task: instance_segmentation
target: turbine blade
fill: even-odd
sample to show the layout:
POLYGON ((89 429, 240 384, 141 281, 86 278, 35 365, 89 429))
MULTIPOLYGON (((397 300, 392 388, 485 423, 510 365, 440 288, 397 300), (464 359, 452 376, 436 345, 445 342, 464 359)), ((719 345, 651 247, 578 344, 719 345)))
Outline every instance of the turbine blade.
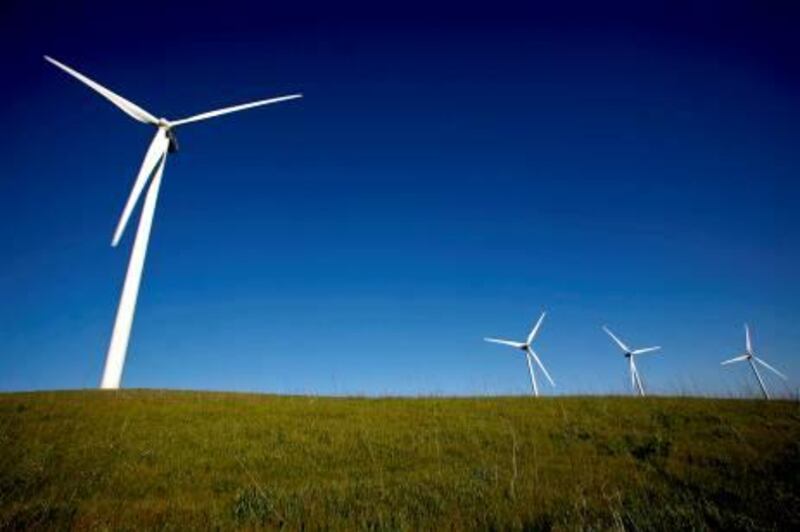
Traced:
POLYGON ((638 349, 631 352, 632 355, 638 355, 651 352, 656 351, 661 349, 661 346, 653 346, 655 347, 650 347, 646 348, 638 349))
POLYGON ((538 386, 536 381, 534 372, 533 367, 531 362, 531 358, 526 352, 526 360, 529 371, 530 376, 534 395, 538 397, 538 386))
POLYGON ((640 396, 644 397, 645 393, 639 372, 634 363, 634 368, 636 384, 637 384, 640 396))
POLYGON ((746 335, 746 352, 752 354, 752 345, 750 331, 749 327, 746 323, 744 326, 746 335))
POLYGON ((603 326, 603 329, 612 339, 623 351, 627 353, 631 351, 619 338, 615 336, 607 326, 603 326))
POLYGON ((555 383, 542 363, 534 351, 530 348, 529 346, 527 350, 529 354, 535 361, 540 368, 543 372, 545 376, 553 387, 555 387, 555 383))
POLYGON ((767 400, 771 399, 769 393, 758 370, 756 365, 753 361, 754 357, 750 357, 748 361, 756 377, 765 399, 767 400))
POLYGON ((533 340, 536 336, 543 321, 546 315, 546 312, 542 312, 537 322, 536 322, 527 339, 527 344, 530 345, 533 340))
POLYGON ((777 375, 784 380, 788 380, 788 377, 767 363, 763 360, 753 355, 753 359, 760 364, 773 372, 777 375))
POLYGON ((64 71, 71 75, 90 87, 110 101, 124 112, 136 120, 145 123, 154 124, 158 124, 158 119, 140 107, 90 79, 82 74, 52 58, 45 55, 44 59, 64 71))
POLYGON ((226 114, 240 111, 260 106, 301 98, 303 94, 294 94, 292 95, 282 96, 224 108, 203 113, 174 121, 170 121, 171 125, 176 126, 207 119, 226 114))
POLYGON ((484 338, 484 340, 488 342, 511 346, 517 348, 522 348, 525 344, 518 342, 508 340, 492 338, 484 338))
POLYGON ((134 209, 143 190, 149 179, 153 175, 153 171, 167 149, 169 142, 166 132, 163 128, 159 128, 150 145, 143 160, 142 164, 120 218, 113 237, 112 242, 113 247, 117 246, 133 210, 134 209))
POLYGON ((731 364, 732 363, 746 360, 748 357, 747 353, 744 355, 739 356, 723 361, 720 365, 724 365, 731 364))

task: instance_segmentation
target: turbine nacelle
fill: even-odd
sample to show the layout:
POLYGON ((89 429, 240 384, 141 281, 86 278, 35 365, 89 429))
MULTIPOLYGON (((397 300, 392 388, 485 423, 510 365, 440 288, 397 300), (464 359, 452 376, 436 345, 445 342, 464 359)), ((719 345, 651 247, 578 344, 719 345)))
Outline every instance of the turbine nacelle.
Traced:
POLYGON ((169 153, 177 153, 179 149, 179 146, 176 135, 174 131, 170 126, 166 130, 166 134, 169 142, 168 149, 169 153))
POLYGON ((179 146, 175 132, 172 123, 164 117, 158 119, 156 125, 159 129, 163 129, 165 133, 168 140, 168 149, 167 147, 169 153, 177 153, 179 150, 179 146))

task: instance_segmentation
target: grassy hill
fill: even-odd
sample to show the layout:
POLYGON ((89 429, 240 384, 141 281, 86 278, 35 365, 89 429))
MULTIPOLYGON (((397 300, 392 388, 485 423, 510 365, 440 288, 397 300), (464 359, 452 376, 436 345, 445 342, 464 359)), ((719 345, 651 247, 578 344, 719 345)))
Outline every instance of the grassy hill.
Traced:
POLYGON ((7 529, 34 528, 193 529, 224 528, 445 529, 666 529, 709 528, 719 530, 800 529, 800 407, 798 403, 674 398, 468 398, 376 399, 295 397, 212 393, 147 391, 79 392, 0 394, 0 527, 7 529))

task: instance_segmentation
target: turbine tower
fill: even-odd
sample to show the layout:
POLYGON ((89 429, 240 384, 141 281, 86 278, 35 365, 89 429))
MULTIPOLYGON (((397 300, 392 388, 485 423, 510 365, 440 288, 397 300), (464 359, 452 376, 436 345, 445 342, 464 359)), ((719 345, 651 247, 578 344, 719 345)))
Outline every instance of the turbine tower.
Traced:
POLYGON ((737 362, 743 361, 747 361, 755 375, 765 399, 770 399, 767 389, 754 361, 760 364, 774 373, 784 380, 787 380, 786 376, 760 358, 755 355, 752 348, 751 337, 749 327, 745 323, 745 353, 741 355, 722 362, 721 365, 726 365, 737 362))
POLYGON ((509 346, 523 351, 525 354, 531 380, 533 395, 538 397, 539 393, 532 362, 532 360, 536 362, 551 385, 555 388, 555 384, 544 366, 532 348, 531 345, 537 335, 543 320, 547 312, 542 312, 538 320, 533 327, 525 342, 520 342, 502 339, 492 338, 484 338, 485 341, 509 346))
POLYGON ((621 349, 624 355, 629 361, 629 367, 631 378, 632 391, 634 395, 646 396, 638 370, 635 363, 635 356, 659 350, 661 346, 656 346, 638 349, 631 349, 615 335, 606 325, 602 328, 621 349))
POLYGON ((156 127, 156 133, 148 148, 113 236, 112 247, 117 246, 133 210, 146 186, 148 185, 124 283, 100 387, 104 389, 119 389, 124 366, 140 283, 158 195, 167 155, 178 151, 175 127, 255 107, 301 98, 301 93, 267 99, 215 110, 172 121, 156 117, 140 107, 99 84, 80 73, 48 56, 43 56, 47 61, 89 86, 135 120, 156 127))

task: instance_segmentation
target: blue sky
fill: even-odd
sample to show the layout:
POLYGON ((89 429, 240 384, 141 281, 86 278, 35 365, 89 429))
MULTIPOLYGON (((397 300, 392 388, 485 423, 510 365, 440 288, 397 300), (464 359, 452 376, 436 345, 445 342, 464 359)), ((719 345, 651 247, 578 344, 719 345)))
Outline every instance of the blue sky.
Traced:
POLYGON ((541 309, 548 311, 537 349, 559 386, 548 393, 614 393, 627 391, 626 363, 599 328, 606 323, 633 345, 661 344, 664 350, 639 363, 646 384, 653 392, 739 393, 755 387, 745 367, 719 368, 718 361, 742 351, 744 320, 752 323, 756 350, 791 377, 787 386, 771 378, 775 390, 797 390, 800 374, 798 193, 800 93, 796 7, 747 3, 581 5, 475 8, 445 5, 380 12, 363 6, 297 9, 226 1, 225 10, 191 5, 8 3, 0 9, 0 56, 3 60, 0 198, 0 390, 91 388, 98 384, 132 240, 132 231, 115 250, 109 241, 152 132, 41 59, 46 52, 161 116, 176 118, 231 104, 298 91, 306 98, 178 129, 181 151, 167 161, 123 382, 123 386, 334 394, 509 394, 529 391, 524 358, 509 349, 483 343, 483 335, 523 338, 541 309))

